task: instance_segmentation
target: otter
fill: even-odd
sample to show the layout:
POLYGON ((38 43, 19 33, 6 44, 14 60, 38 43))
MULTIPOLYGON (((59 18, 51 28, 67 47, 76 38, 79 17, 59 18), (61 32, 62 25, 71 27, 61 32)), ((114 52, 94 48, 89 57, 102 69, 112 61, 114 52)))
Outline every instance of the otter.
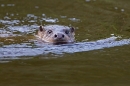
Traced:
POLYGON ((75 36, 74 38, 75 33, 75 29, 72 27, 65 26, 61 25, 47 25, 43 26, 40 26, 38 32, 38 37, 45 42, 55 44, 62 44, 73 43, 75 40, 75 36))

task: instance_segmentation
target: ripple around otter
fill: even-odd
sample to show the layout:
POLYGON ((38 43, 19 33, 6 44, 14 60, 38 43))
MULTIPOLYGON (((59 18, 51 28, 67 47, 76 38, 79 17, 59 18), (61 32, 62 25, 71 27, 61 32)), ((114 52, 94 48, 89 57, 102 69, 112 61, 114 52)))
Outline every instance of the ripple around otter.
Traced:
POLYGON ((29 57, 27 56, 32 56, 45 55, 51 53, 56 55, 60 55, 66 53, 73 53, 87 51, 95 50, 100 49, 113 47, 117 46, 121 46, 130 44, 130 39, 124 39, 117 41, 116 42, 117 37, 112 37, 108 38, 100 40, 89 42, 80 42, 72 44, 56 45, 42 44, 36 43, 36 46, 35 47, 31 47, 26 45, 23 46, 19 44, 13 45, 3 46, 5 47, 0 48, 0 59, 4 59, 7 58, 11 59, 12 57, 12 59, 16 57, 16 58, 19 57, 25 56, 29 57))

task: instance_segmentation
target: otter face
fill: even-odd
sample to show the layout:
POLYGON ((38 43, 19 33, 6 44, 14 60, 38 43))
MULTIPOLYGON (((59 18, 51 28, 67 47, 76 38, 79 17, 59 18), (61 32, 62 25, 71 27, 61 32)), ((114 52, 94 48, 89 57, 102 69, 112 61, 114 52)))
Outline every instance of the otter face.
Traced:
POLYGON ((70 43, 74 42, 74 38, 75 40, 74 35, 74 28, 72 27, 63 26, 57 25, 49 25, 47 26, 42 26, 44 27, 40 26, 39 28, 38 35, 43 41, 50 43, 57 44, 61 44, 70 43))

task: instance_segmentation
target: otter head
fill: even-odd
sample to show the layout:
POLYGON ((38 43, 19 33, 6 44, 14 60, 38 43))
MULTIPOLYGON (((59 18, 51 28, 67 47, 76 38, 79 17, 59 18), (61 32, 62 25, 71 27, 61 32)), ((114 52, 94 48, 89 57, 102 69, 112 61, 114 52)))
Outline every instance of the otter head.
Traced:
POLYGON ((38 36, 44 41, 50 43, 57 44, 61 44, 70 43, 74 42, 74 38, 75 40, 74 35, 74 28, 72 27, 63 26, 57 25, 49 25, 47 26, 41 26, 39 27, 38 36))

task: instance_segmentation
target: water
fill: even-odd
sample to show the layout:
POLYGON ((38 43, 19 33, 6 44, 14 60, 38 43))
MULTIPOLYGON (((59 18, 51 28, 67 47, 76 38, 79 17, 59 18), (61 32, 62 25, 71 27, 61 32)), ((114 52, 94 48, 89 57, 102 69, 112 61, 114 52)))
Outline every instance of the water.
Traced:
POLYGON ((106 1, 98 0, 73 0, 69 1, 61 0, 46 0, 42 1, 42 0, 37 1, 35 0, 21 1, 7 0, 5 1, 1 0, 0 3, 0 65, 0 86, 26 86, 30 85, 35 86, 35 85, 40 86, 130 86, 130 65, 129 59, 130 53, 130 31, 129 27, 130 17, 129 18, 130 10, 129 12, 130 1, 126 0, 113 1, 113 0, 106 1), (76 42, 72 44, 55 45, 44 43, 36 38, 35 36, 40 25, 46 25, 48 24, 54 24, 61 25, 72 26, 76 28, 75 36, 76 42))
POLYGON ((11 59, 15 57, 26 56, 32 56, 45 55, 51 53, 57 55, 67 53, 73 53, 87 51, 95 50, 99 49, 108 48, 112 47, 117 46, 129 45, 130 43, 130 39, 125 39, 117 41, 114 41, 118 38, 116 37, 111 37, 109 38, 100 40, 92 42, 81 42, 70 44, 54 45, 42 43, 38 42, 37 44, 33 45, 30 44, 32 43, 24 43, 18 44, 6 45, 1 48, 0 49, 1 53, 0 54, 1 59, 3 58, 4 60, 4 57, 9 58, 11 59))

